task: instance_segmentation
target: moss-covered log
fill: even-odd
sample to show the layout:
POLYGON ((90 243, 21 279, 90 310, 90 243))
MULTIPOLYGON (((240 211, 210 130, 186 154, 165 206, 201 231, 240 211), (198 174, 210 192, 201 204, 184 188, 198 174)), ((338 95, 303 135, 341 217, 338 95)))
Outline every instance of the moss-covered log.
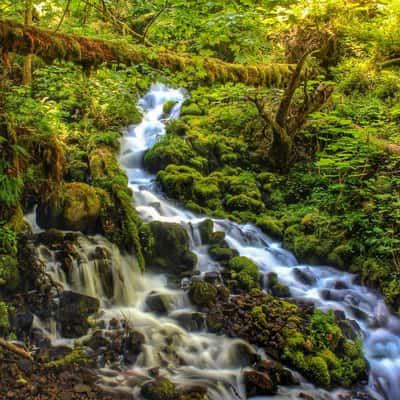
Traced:
POLYGON ((259 86, 283 86, 289 79, 295 67, 290 64, 246 65, 226 63, 215 58, 184 55, 166 51, 158 51, 141 46, 119 41, 107 41, 60 33, 23 25, 9 20, 2 20, 0 24, 0 47, 3 52, 12 52, 22 55, 34 54, 49 63, 59 59, 70 61, 87 68, 101 64, 111 64, 120 63, 128 65, 134 65, 144 63, 158 69, 174 71, 196 70, 198 76, 209 82, 239 82, 250 85, 259 86))

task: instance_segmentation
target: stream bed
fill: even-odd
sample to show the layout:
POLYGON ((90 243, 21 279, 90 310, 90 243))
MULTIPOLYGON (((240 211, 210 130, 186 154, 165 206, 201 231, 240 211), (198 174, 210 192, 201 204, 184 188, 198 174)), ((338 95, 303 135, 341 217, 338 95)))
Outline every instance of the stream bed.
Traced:
MULTIPOLYGON (((131 367, 119 372, 106 368, 102 371, 101 385, 110 387, 139 396, 139 384, 147 379, 149 368, 159 367, 163 375, 170 376, 173 381, 182 385, 206 385, 211 400, 246 399, 242 375, 243 364, 238 356, 239 349, 249 345, 240 340, 205 332, 203 328, 189 330, 181 323, 186 315, 192 315, 194 311, 184 289, 170 289, 166 277, 160 274, 140 273, 135 257, 121 254, 118 248, 100 236, 88 237, 81 236, 78 241, 82 262, 75 266, 76 274, 72 286, 60 270, 51 251, 43 249, 41 256, 54 278, 65 287, 101 299, 103 321, 124 319, 146 337, 144 350, 131 367), (113 268, 113 301, 108 300, 104 285, 90 255, 97 247, 103 247, 112 258, 113 268), (149 293, 162 294, 167 312, 160 316, 150 311, 146 303, 149 293)), ((313 267, 299 264, 293 255, 251 224, 238 224, 228 220, 214 219, 214 230, 224 231, 229 246, 255 262, 263 275, 274 271, 282 283, 289 286, 292 297, 312 302, 322 310, 334 309, 343 311, 347 318, 357 322, 362 333, 364 353, 370 365, 369 383, 366 389, 373 398, 393 400, 400 398, 400 320, 389 312, 380 296, 371 290, 358 284, 354 275, 326 266, 313 267)), ((200 274, 218 270, 219 266, 209 257, 206 246, 201 243, 199 225, 207 216, 196 215, 166 198, 159 190, 155 182, 155 176, 145 171, 142 166, 143 156, 146 150, 153 146, 161 135, 165 134, 165 125, 168 119, 178 118, 185 95, 183 91, 156 83, 139 102, 143 112, 143 120, 139 125, 127 127, 121 142, 120 162, 128 177, 130 186, 134 193, 134 205, 141 218, 146 222, 155 220, 177 223, 185 227, 190 237, 191 250, 197 254, 200 274), (163 119, 163 103, 171 100, 177 102, 169 116, 163 119)), ((291 387, 279 387, 278 395, 256 399, 299 399, 299 393, 307 393, 315 399, 340 399, 345 392, 339 389, 329 393, 310 384, 300 377, 301 385, 291 387)), ((55 340, 63 340, 57 332, 53 332, 55 340)), ((261 350, 255 349, 264 357, 261 350)))

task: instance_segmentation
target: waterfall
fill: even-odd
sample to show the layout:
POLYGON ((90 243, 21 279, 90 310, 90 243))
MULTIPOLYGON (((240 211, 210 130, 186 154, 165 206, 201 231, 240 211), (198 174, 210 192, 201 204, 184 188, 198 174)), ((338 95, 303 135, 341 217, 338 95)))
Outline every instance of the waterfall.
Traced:
MULTIPOLYGON (((79 236, 74 252, 80 256, 73 261, 72 270, 67 274, 60 267, 53 251, 39 247, 40 256, 47 266, 54 279, 68 288, 102 299, 103 320, 124 318, 147 338, 144 350, 130 369, 120 372, 111 378, 105 374, 102 383, 106 386, 116 386, 135 394, 139 388, 129 383, 147 375, 148 368, 161 367, 163 373, 179 384, 204 384, 207 388, 211 400, 246 399, 242 381, 241 364, 236 355, 239 347, 247 344, 241 340, 226 338, 201 331, 191 332, 178 325, 180 315, 194 313, 184 291, 168 289, 166 278, 162 275, 139 274, 135 257, 121 254, 116 247, 100 236, 92 237, 79 236), (151 292, 161 295, 167 311, 164 315, 156 315, 149 310, 146 299, 151 292), (95 252, 102 252, 111 272, 106 282, 101 277, 101 266, 95 252), (112 294, 106 284, 111 281, 113 286, 112 294)), ((262 274, 273 272, 277 273, 281 282, 289 286, 293 297, 313 302, 321 309, 341 309, 349 319, 356 320, 363 334, 363 343, 365 354, 370 364, 369 391, 374 398, 396 400, 400 395, 400 320, 387 310, 381 296, 369 289, 357 284, 354 275, 325 266, 312 267, 299 264, 294 256, 264 234, 256 227, 250 224, 239 224, 226 220, 214 219, 214 229, 225 232, 229 246, 256 262, 262 274)), ((155 187, 155 177, 144 170, 142 166, 143 155, 165 132, 165 122, 163 118, 163 103, 171 100, 176 102, 168 119, 178 118, 185 95, 183 91, 158 84, 152 87, 139 103, 144 115, 141 124, 127 128, 121 141, 120 163, 125 170, 134 194, 134 206, 144 221, 155 220, 178 223, 184 226, 190 236, 192 249, 198 256, 198 268, 201 273, 214 270, 218 267, 210 258, 199 238, 198 224, 206 217, 196 215, 164 197, 155 187)), ((304 382, 297 388, 280 387, 276 399, 297 399, 300 392, 307 392, 315 399, 338 399, 341 391, 329 393, 304 382)))

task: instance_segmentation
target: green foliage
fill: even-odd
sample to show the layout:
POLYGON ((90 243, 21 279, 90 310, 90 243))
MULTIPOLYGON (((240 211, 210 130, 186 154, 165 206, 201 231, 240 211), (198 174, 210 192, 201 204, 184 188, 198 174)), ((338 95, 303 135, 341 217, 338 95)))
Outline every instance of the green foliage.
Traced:
POLYGON ((0 253, 7 254, 16 255, 17 251, 17 239, 15 231, 4 225, 5 226, 0 226, 0 253))

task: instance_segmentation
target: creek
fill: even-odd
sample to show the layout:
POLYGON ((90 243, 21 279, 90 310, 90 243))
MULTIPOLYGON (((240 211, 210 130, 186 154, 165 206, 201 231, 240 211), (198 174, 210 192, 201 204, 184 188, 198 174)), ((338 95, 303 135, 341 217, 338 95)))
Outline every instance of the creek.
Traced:
MULTIPOLYGON (((81 236, 78 241, 77 250, 81 256, 81 262, 75 268, 73 283, 69 282, 57 266, 53 253, 44 247, 37 250, 55 280, 67 288, 101 299, 102 319, 109 321, 114 318, 127 320, 132 327, 142 333, 146 339, 143 351, 132 366, 121 371, 106 369, 102 370, 101 384, 138 395, 140 383, 148 379, 147 370, 154 367, 160 367, 161 373, 179 384, 206 385, 211 400, 246 399, 242 375, 243 363, 239 355, 241 347, 249 345, 241 340, 208 333, 200 326, 190 329, 180 322, 192 318, 195 312, 184 289, 171 289, 165 276, 147 272, 141 275, 134 256, 121 254, 116 247, 100 236, 87 237, 81 236), (104 248, 113 262, 113 296, 111 301, 101 277, 96 262, 90 255, 99 247, 104 248), (165 315, 157 315, 149 310, 145 299, 152 292, 162 295, 166 311, 165 315)), ((299 264, 293 255, 251 224, 238 224, 228 220, 214 219, 214 230, 224 231, 229 246, 255 262, 264 276, 270 272, 276 272, 281 283, 289 286, 292 297, 313 303, 322 310, 335 309, 344 312, 347 318, 356 321, 362 334, 365 355, 370 365, 369 383, 367 389, 373 398, 394 400, 400 398, 400 320, 389 312, 381 297, 372 290, 358 284, 356 276, 327 266, 313 267, 299 264)), ((219 266, 209 257, 206 246, 201 243, 199 225, 207 216, 196 215, 165 197, 156 185, 155 176, 145 171, 142 166, 144 152, 153 146, 161 135, 165 135, 165 125, 168 119, 178 118, 185 95, 183 91, 157 84, 138 102, 143 111, 142 123, 127 128, 121 141, 120 162, 128 177, 130 186, 134 194, 134 205, 141 218, 146 222, 154 220, 177 223, 185 227, 190 237, 191 250, 197 254, 200 275, 219 270, 219 266), (163 115, 163 103, 171 100, 177 102, 167 119, 163 115)), ((337 399, 345 391, 337 390, 330 393, 316 388, 302 379, 301 385, 294 387, 280 387, 277 396, 257 399, 297 399, 300 392, 307 393, 317 399, 337 399)), ((53 339, 62 340, 54 330, 53 339)), ((264 357, 260 349, 255 349, 264 357)))

